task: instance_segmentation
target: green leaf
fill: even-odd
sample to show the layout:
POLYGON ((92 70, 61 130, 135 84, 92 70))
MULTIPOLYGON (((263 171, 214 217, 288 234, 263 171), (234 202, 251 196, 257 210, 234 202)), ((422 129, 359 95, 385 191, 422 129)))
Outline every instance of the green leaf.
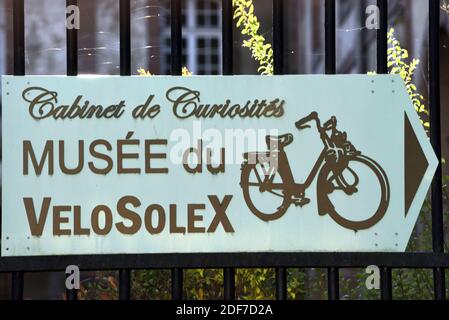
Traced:
POLYGON ((245 19, 244 15, 243 17, 242 15, 237 22, 236 26, 239 27, 241 26, 245 19))

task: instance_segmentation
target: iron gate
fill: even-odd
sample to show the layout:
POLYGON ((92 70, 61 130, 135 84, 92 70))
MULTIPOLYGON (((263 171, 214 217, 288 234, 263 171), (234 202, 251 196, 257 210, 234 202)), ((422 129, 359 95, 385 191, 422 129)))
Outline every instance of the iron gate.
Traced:
MULTIPOLYGON (((281 300, 287 297, 287 267, 325 267, 328 271, 328 299, 339 300, 339 268, 350 267, 364 267, 372 264, 381 266, 381 299, 392 299, 392 268, 433 268, 434 292, 434 299, 445 300, 445 268, 449 268, 449 253, 444 253, 444 246, 442 192, 442 173, 440 165, 434 177, 431 194, 432 216, 432 238, 433 252, 419 253, 249 253, 140 254, 79 255, 24 257, 0 257, 0 272, 12 272, 12 299, 19 300, 23 298, 24 272, 53 271, 62 271, 69 265, 78 265, 81 270, 119 270, 119 298, 123 300, 130 299, 130 279, 131 269, 171 268, 172 299, 182 300, 183 284, 183 268, 224 268, 224 297, 228 300, 235 298, 235 278, 234 267, 276 267, 276 297, 281 300)), ((437 157, 441 160, 440 80, 439 37, 440 13, 439 0, 429 0, 429 74, 430 138, 437 157)), ((24 0, 13 0, 13 29, 14 75, 20 76, 25 74, 24 0)), ((120 76, 131 76, 131 19, 130 0, 120 0, 120 76)), ((182 27, 181 0, 171 0, 171 75, 182 75, 182 27)), ((336 13, 335 0, 325 0, 325 74, 336 74, 336 13)), ((232 0, 222 0, 222 41, 223 75, 233 75, 233 17, 232 0)), ((275 74, 283 74, 284 69, 283 52, 283 0, 273 0, 273 34, 274 68, 275 74)), ((377 73, 387 73, 387 24, 388 0, 378 0, 377 4, 380 10, 379 28, 377 32, 377 73)), ((67 76, 76 76, 78 72, 78 35, 76 29, 67 29, 67 76)), ((76 290, 69 290, 66 295, 70 299, 77 299, 76 290)), ((77 5, 77 0, 66 0, 66 6, 77 5)))

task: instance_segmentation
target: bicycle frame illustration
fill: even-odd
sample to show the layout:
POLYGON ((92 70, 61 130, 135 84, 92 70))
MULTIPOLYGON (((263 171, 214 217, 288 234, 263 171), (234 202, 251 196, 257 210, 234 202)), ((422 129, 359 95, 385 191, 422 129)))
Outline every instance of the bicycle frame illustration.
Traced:
POLYGON ((276 136, 266 136, 266 142, 269 150, 265 152, 249 152, 244 154, 244 161, 242 165, 240 182, 246 204, 253 214, 264 221, 271 221, 281 218, 292 204, 302 207, 311 202, 305 195, 306 191, 317 177, 317 198, 318 214, 321 216, 329 214, 335 222, 344 227, 356 231, 370 228, 382 219, 388 208, 390 196, 390 189, 387 175, 381 166, 374 160, 365 156, 353 146, 351 142, 347 140, 347 133, 337 130, 337 119, 333 117, 322 125, 316 111, 294 123, 299 130, 310 128, 309 122, 314 121, 324 145, 323 149, 307 178, 303 183, 296 183, 294 179, 287 155, 284 149, 293 142, 293 134, 287 134, 276 136), (332 192, 341 191, 349 197, 358 192, 360 177, 350 165, 357 163, 365 166, 375 174, 380 187, 380 196, 378 208, 369 218, 359 221, 354 221, 346 218, 336 210, 329 197, 332 192), (282 204, 275 210, 268 212, 259 208, 251 196, 251 190, 257 190, 262 194, 270 194, 282 198, 282 204), (347 173, 352 176, 351 180, 346 178, 347 173))

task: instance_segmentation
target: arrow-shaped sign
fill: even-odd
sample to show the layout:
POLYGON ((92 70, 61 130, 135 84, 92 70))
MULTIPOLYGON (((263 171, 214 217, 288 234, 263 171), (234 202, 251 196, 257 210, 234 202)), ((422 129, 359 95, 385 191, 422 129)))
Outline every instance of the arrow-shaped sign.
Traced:
POLYGON ((174 77, 3 77, 3 176, 2 255, 201 252, 375 251, 404 251, 406 247, 438 163, 435 155, 400 77, 389 75, 291 76, 174 77))

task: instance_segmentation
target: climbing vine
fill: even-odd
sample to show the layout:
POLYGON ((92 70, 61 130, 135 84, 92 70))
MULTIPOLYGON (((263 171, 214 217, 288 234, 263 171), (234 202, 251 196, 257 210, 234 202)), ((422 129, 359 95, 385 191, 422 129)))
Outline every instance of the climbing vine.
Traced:
MULTIPOLYGON (((153 76, 153 75, 150 71, 146 70, 143 68, 139 68, 137 71, 139 76, 153 76)), ((182 69, 182 76, 191 76, 192 74, 186 66, 183 66, 182 69)))
POLYGON ((273 50, 271 44, 266 42, 265 37, 259 33, 260 23, 257 17, 254 13, 254 5, 252 0, 233 0, 234 13, 233 17, 236 22, 236 27, 241 29, 241 33, 247 37, 243 41, 242 46, 250 49, 252 57, 259 63, 258 72, 263 75, 271 75, 274 73, 273 60, 273 50))
POLYGON ((421 121, 425 128, 429 128, 430 126, 429 122, 424 120, 428 117, 429 113, 424 103, 424 99, 423 95, 419 93, 416 86, 413 82, 413 76, 421 60, 414 58, 410 60, 408 51, 400 46, 401 45, 394 35, 394 28, 391 28, 388 34, 388 66, 390 74, 399 74, 403 80, 409 95, 412 101, 416 111, 420 117, 421 121))

